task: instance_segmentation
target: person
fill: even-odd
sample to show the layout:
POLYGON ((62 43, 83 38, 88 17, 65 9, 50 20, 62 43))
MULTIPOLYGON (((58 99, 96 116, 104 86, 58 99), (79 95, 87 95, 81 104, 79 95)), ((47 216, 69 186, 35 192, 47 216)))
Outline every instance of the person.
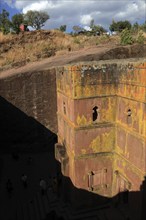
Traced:
POLYGON ((27 187, 27 175, 26 174, 22 174, 21 178, 23 185, 26 190, 27 187))
POLYGON ((40 187, 42 195, 44 195, 45 194, 47 189, 47 185, 45 180, 41 178, 40 181, 40 187))
POLYGON ((12 195, 13 188, 12 183, 10 179, 8 179, 6 185, 7 191, 9 195, 10 198, 12 195))

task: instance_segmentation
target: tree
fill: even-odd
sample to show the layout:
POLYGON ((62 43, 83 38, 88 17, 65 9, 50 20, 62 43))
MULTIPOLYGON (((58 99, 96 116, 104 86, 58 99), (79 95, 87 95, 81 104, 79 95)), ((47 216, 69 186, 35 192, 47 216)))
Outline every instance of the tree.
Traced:
POLYGON ((107 31, 101 26, 99 25, 94 25, 92 29, 93 34, 95 35, 99 34, 100 35, 104 33, 105 32, 107 31))
POLYGON ((76 32, 74 33, 78 33, 85 30, 81 27, 77 25, 76 25, 72 27, 74 28, 72 29, 76 32))
POLYGON ((109 28, 111 32, 113 32, 117 30, 117 23, 113 20, 112 19, 112 23, 109 28))
POLYGON ((107 32, 106 31, 103 27, 99 25, 95 25, 94 23, 94 19, 92 19, 90 23, 91 33, 91 34, 95 35, 99 34, 98 35, 105 33, 103 32, 107 32))
POLYGON ((139 29, 139 24, 136 22, 135 22, 132 27, 132 31, 135 33, 137 33, 139 29))
POLYGON ((44 25, 44 24, 50 17, 46 12, 40 11, 33 11, 32 10, 28 11, 25 15, 24 13, 24 19, 27 23, 29 25, 37 30, 41 29, 44 25))
POLYGON ((66 31, 66 27, 68 26, 64 25, 61 25, 59 29, 60 31, 65 32, 66 31))
POLYGON ((113 19, 112 23, 109 28, 111 32, 112 30, 112 32, 115 31, 122 32, 123 30, 127 28, 129 31, 131 28, 131 24, 128 20, 115 22, 113 19))
POLYGON ((12 27, 14 31, 18 34, 20 31, 20 26, 24 21, 24 19, 23 14, 15 14, 12 18, 12 27))
POLYGON ((3 9, 1 14, 0 15, 0 31, 2 31, 4 35, 5 34, 6 34, 10 32, 10 29, 11 23, 9 19, 9 12, 8 12, 4 9, 3 9))
POLYGON ((129 30, 130 30, 132 25, 131 24, 128 20, 124 20, 126 21, 122 21, 118 22, 119 28, 119 30, 120 32, 127 28, 129 30))

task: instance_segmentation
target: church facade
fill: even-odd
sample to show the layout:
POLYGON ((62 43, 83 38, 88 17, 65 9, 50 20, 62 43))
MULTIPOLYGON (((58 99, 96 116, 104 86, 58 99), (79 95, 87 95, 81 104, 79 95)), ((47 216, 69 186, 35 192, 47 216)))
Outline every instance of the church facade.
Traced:
MULTIPOLYGON (((127 204, 133 211, 133 217, 136 209, 136 215, 140 217, 141 213, 143 196, 141 192, 138 197, 134 198, 134 192, 140 192, 142 183, 144 179, 146 171, 146 79, 146 62, 142 59, 138 60, 134 59, 128 60, 121 60, 89 62, 57 68, 57 95, 58 117, 58 142, 55 149, 56 159, 60 161, 63 175, 70 178, 74 186, 79 189, 83 189, 89 193, 96 194, 104 198, 114 198, 114 204, 127 204)), ((70 201, 74 197, 73 201, 77 200, 77 195, 69 193, 70 201)))

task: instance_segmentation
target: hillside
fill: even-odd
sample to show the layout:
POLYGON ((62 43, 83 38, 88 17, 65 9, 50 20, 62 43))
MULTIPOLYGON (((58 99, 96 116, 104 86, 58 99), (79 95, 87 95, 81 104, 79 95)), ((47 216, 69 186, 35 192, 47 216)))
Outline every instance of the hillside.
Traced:
POLYGON ((40 30, 41 31, 26 32, 22 32, 18 35, 2 35, 0 32, 0 66, 4 67, 9 65, 10 69, 12 67, 25 65, 27 63, 50 57, 50 56, 59 55, 63 55, 67 53, 69 51, 75 51, 80 49, 98 45, 101 43, 118 42, 118 40, 113 38, 111 40, 109 37, 105 36, 100 37, 98 36, 89 36, 91 37, 81 35, 77 36, 72 36, 68 34, 63 33, 59 31, 54 30, 50 31, 46 31, 40 30))
POLYGON ((119 58, 117 59, 128 57, 133 57, 144 56, 143 53, 145 53, 141 47, 136 45, 131 46, 131 48, 134 48, 132 53, 135 53, 135 55, 125 55, 130 53, 124 49, 117 49, 114 48, 128 48, 126 47, 121 47, 120 40, 119 36, 105 36, 107 35, 99 36, 87 36, 83 35, 73 36, 61 32, 56 30, 47 31, 43 30, 38 31, 28 32, 22 32, 18 35, 5 35, 5 36, 0 33, 0 69, 1 71, 13 68, 18 68, 30 63, 43 60, 47 58, 54 57, 54 60, 59 59, 68 59, 76 61, 88 60, 92 60, 96 59, 89 55, 99 53, 104 51, 111 50, 103 56, 99 56, 101 57, 97 59, 108 59, 119 58), (112 51, 114 49, 114 56, 112 51), (125 51, 123 56, 123 50, 125 51))

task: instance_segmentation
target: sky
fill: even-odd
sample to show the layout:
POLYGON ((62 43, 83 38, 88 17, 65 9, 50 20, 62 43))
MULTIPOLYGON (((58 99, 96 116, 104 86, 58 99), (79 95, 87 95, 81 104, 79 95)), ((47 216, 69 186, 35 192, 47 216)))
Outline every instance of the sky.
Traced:
POLYGON ((49 14, 50 18, 45 24, 44 29, 51 29, 58 28, 62 25, 67 25, 67 30, 72 30, 73 25, 78 25, 82 27, 88 27, 92 19, 94 19, 94 24, 102 26, 108 30, 109 26, 112 22, 113 18, 115 21, 124 20, 129 20, 133 25, 136 21, 140 24, 146 20, 146 0, 134 0, 136 1, 130 0, 36 0, 0 0, 0 13, 3 8, 10 12, 10 17, 17 13, 25 13, 29 10, 36 10, 40 11, 40 10, 44 11, 49 14))

